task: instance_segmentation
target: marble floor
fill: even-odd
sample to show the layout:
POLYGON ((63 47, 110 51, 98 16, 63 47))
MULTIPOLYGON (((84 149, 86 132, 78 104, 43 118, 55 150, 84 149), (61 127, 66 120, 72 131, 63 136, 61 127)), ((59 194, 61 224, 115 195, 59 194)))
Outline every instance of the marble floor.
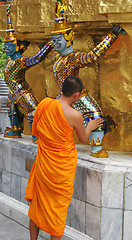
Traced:
MULTIPOLYGON (((30 239, 29 234, 29 230, 21 225, 10 219, 1 214, 0 215, 0 240, 28 240, 30 239)), ((43 238, 39 237, 38 236, 38 240, 43 240, 43 238)))

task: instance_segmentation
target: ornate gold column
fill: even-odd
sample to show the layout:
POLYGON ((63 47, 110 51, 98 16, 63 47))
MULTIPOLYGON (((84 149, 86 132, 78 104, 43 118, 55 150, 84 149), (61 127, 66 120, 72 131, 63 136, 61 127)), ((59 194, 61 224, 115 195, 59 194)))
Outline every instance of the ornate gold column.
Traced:
MULTIPOLYGON (((131 110, 132 108, 132 67, 131 47, 132 39, 132 0, 68 0, 66 2, 68 7, 66 17, 68 22, 73 26, 75 33, 75 37, 73 47, 75 51, 80 50, 88 52, 107 35, 107 33, 111 30, 112 24, 120 24, 125 30, 127 34, 121 34, 105 55, 100 58, 97 62, 88 66, 80 70, 80 76, 83 80, 84 85, 88 88, 93 96, 98 102, 102 108, 104 115, 109 114, 119 124, 114 134, 106 134, 104 144, 108 150, 115 150, 132 151, 132 146, 131 142, 132 136, 132 126, 131 122, 132 114, 131 110)), ((12 21, 16 32, 20 39, 30 41, 31 43, 24 55, 27 56, 31 56, 39 51, 39 47, 44 45, 50 37, 50 33, 54 23, 55 0, 29 0, 17 0, 13 1, 11 10, 12 16, 12 21)), ((58 92, 58 88, 52 73, 51 52, 43 62, 27 71, 26 78, 30 85, 39 99, 40 101, 47 95, 54 98, 58 92)), ((6 22, 6 5, 0 6, 0 36, 5 36, 6 22)), ((26 135, 28 132, 28 123, 26 123, 24 128, 26 135)))
POLYGON ((115 119, 119 124, 117 129, 114 134, 110 134, 106 135, 104 144, 107 149, 114 150, 132 151, 132 66, 132 5, 132 1, 126 0, 101 0, 99 7, 99 14, 107 16, 109 24, 118 24, 123 27, 127 34, 121 34, 115 43, 110 49, 107 53, 104 58, 100 60, 100 81, 101 83, 100 88, 102 96, 102 99, 101 99, 103 111, 106 113, 110 112, 115 119))
POLYGON ((132 1, 130 0, 103 0, 101 1, 100 2, 99 9, 99 13, 102 15, 107 15, 108 17, 108 22, 112 24, 120 24, 127 33, 132 40, 132 1))

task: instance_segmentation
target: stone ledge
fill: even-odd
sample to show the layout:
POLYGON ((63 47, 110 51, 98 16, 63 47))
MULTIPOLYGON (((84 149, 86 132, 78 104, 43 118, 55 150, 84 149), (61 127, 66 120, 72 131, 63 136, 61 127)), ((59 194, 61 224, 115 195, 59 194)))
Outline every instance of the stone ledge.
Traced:
MULTIPOLYGON (((29 219, 28 216, 28 206, 27 206, 24 204, 2 193, 0 193, 0 213, 17 222, 27 228, 28 226, 29 219)), ((91 238, 84 234, 74 229, 67 226, 66 226, 65 230, 64 235, 62 238, 62 240, 93 240, 95 239, 91 238)), ((44 238, 45 240, 49 240, 50 239, 50 235, 42 231, 40 231, 40 236, 44 238)))
POLYGON ((81 144, 77 144, 76 146, 78 153, 78 163, 83 165, 91 163, 94 164, 103 165, 105 167, 104 170, 108 167, 115 167, 132 168, 132 152, 113 151, 108 151, 109 157, 110 158, 99 158, 91 157, 90 154, 90 146, 81 144))
POLYGON ((113 24, 111 23, 120 24, 124 24, 122 23, 128 24, 132 23, 132 12, 130 13, 109 13, 108 15, 108 19, 109 23, 110 23, 113 24))
POLYGON ((118 14, 123 13, 131 13, 132 11, 132 5, 123 4, 121 5, 111 5, 101 6, 100 4, 99 8, 99 12, 100 14, 115 13, 120 13, 118 14))
POLYGON ((67 20, 70 24, 70 22, 75 22, 77 24, 79 22, 95 22, 102 21, 100 22, 104 21, 102 22, 106 21, 107 23, 107 21, 106 17, 99 14, 92 13, 86 14, 88 15, 84 14, 78 15, 74 14, 70 15, 72 14, 67 14, 67 20))
MULTIPOLYGON (((91 157, 90 155, 90 151, 91 147, 89 145, 81 144, 76 144, 76 146, 78 153, 78 162, 80 165, 80 160, 82 165, 88 164, 90 163, 102 165, 105 167, 109 166, 118 167, 132 168, 132 152, 113 151, 108 151, 109 155, 109 158, 99 158, 91 157)), ((19 148, 36 153, 37 151, 37 144, 32 143, 32 136, 30 135, 23 135, 22 133, 22 138, 17 139, 13 138, 6 138, 2 135, 4 134, 0 134, 0 143, 7 144, 9 145, 7 146, 14 146, 15 148, 19 148)))

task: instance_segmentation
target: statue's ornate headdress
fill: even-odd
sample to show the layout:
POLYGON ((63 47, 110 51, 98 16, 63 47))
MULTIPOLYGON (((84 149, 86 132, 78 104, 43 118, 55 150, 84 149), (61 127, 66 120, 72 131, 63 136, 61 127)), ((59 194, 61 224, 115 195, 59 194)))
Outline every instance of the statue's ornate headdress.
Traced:
POLYGON ((9 5, 6 10, 7 24, 6 31, 6 35, 4 41, 5 42, 14 42, 12 43, 16 44, 16 51, 20 50, 20 53, 23 53, 27 48, 30 43, 27 41, 20 41, 18 36, 15 33, 15 31, 12 25, 11 16, 10 10, 11 6, 12 5, 9 5))
POLYGON ((64 1, 65 0, 57 0, 56 3, 55 15, 55 19, 54 19, 56 23, 55 24, 55 25, 53 29, 51 32, 52 36, 53 35, 63 34, 65 39, 67 40, 67 47, 69 47, 71 43, 72 42, 74 37, 74 33, 72 28, 65 20, 63 16, 63 13, 67 10, 67 6, 64 1))
POLYGON ((6 10, 7 24, 6 32, 6 36, 4 40, 5 42, 16 41, 16 37, 14 33, 15 31, 12 25, 11 17, 10 10, 11 5, 9 5, 6 10))

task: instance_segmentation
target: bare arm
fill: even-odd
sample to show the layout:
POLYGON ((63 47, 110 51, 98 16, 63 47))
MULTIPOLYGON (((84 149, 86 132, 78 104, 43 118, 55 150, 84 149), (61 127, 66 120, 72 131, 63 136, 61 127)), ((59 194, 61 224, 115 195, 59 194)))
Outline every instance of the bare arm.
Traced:
POLYGON ((103 120, 102 118, 98 118, 93 120, 89 120, 91 121, 89 122, 87 127, 86 128, 85 130, 83 123, 83 118, 81 114, 82 113, 77 112, 74 116, 74 127, 78 137, 79 141, 83 143, 87 142, 88 138, 89 139, 91 132, 100 126, 104 125, 103 124, 103 120))

